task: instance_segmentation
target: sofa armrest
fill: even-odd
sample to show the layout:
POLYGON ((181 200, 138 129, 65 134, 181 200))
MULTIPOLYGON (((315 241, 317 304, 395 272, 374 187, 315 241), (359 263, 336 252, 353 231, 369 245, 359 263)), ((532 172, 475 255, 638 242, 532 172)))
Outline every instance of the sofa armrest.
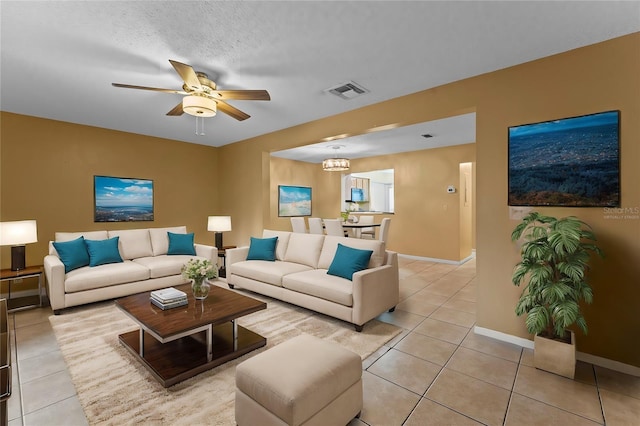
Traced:
POLYGON ((217 264, 218 258, 218 252, 217 248, 212 246, 199 244, 194 244, 195 250, 197 256, 204 257, 212 262, 212 263, 217 264))
POLYGON ((357 325, 361 325, 374 318, 384 312, 396 306, 399 301, 399 273, 397 257, 397 253, 393 252, 387 252, 386 260, 386 264, 376 268, 367 269, 353 274, 353 317, 352 322, 357 325))
POLYGON ((56 311, 65 308, 65 267, 61 260, 56 255, 47 255, 44 259, 44 270, 48 288, 48 294, 52 310, 56 311))
POLYGON ((245 261, 247 257, 249 250, 249 246, 245 246, 232 249, 226 249, 226 267, 229 273, 231 273, 231 269, 230 269, 233 264, 238 262, 245 261))

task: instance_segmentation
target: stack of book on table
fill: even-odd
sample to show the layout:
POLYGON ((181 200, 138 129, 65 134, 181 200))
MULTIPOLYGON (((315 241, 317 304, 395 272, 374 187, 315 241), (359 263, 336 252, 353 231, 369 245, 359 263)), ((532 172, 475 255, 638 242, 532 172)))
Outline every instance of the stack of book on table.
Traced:
POLYGON ((187 295, 185 292, 176 289, 172 287, 153 291, 150 294, 150 300, 154 305, 163 310, 184 306, 188 304, 187 295))

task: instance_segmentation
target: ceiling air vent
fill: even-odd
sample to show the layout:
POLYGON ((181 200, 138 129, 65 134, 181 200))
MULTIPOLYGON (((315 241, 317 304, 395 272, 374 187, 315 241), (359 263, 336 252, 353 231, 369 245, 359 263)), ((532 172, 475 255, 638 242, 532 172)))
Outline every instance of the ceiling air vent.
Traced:
POLYGON ((339 84, 339 85, 326 89, 325 92, 331 93, 344 99, 352 99, 370 91, 356 83, 352 81, 348 82, 339 84))

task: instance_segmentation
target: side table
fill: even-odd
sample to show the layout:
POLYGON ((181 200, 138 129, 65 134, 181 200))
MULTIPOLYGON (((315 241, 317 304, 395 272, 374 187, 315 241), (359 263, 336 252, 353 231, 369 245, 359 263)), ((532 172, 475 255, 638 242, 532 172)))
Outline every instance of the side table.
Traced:
POLYGON ((223 246, 222 248, 218 248, 218 257, 223 259, 223 263, 222 268, 219 269, 219 273, 218 276, 222 278, 226 278, 226 250, 236 248, 236 246, 234 245, 230 245, 228 246, 223 246))
POLYGON ((44 272, 43 265, 38 265, 36 266, 31 266, 19 271, 13 271, 10 269, 2 269, 0 272, 0 282, 8 281, 8 295, 7 300, 8 308, 8 312, 37 307, 42 307, 42 294, 43 276, 44 272), (37 277, 38 279, 38 292, 37 296, 29 296, 19 297, 12 299, 11 297, 12 285, 16 280, 37 277), (25 305, 20 304, 21 301, 26 301, 25 305))
POLYGON ((0 425, 8 425, 8 400, 12 392, 11 352, 10 333, 8 319, 7 303, 6 299, 0 299, 0 425))

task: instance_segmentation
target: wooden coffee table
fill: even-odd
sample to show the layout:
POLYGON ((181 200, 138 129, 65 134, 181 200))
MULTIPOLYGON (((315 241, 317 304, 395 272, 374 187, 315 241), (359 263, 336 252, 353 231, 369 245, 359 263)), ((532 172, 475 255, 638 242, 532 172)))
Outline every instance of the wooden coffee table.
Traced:
POLYGON ((266 308, 266 303, 220 287, 212 285, 208 298, 202 301, 194 299, 191 293, 190 283, 174 287, 188 294, 188 305, 162 311, 150 302, 150 292, 140 293, 116 300, 115 305, 139 325, 141 329, 119 335, 120 343, 139 359, 142 363, 165 388, 266 345, 266 338, 238 325, 235 319, 266 308))

